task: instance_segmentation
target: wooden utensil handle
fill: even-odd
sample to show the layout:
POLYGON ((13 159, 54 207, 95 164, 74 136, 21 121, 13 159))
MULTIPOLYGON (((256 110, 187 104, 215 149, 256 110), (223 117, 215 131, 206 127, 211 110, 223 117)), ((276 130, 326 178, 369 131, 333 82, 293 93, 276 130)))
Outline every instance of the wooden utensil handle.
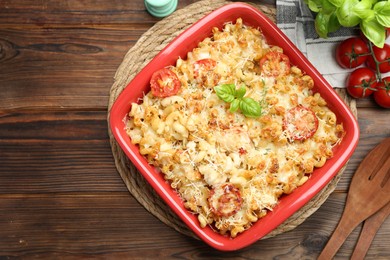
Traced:
POLYGON ((365 221, 357 243, 355 247, 354 251, 350 259, 364 259, 365 256, 377 231, 389 215, 390 213, 390 201, 387 205, 380 210, 365 221))
POLYGON ((328 260, 333 258, 341 246, 349 235, 354 229, 361 221, 353 215, 347 207, 346 207, 340 220, 337 226, 328 242, 319 256, 317 260, 328 260))

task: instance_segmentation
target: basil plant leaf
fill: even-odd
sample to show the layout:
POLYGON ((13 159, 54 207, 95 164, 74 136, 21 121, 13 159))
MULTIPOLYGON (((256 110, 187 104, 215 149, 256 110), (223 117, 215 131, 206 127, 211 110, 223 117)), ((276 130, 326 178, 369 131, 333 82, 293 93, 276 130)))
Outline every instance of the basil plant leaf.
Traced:
POLYGON ((236 97, 236 89, 234 84, 225 84, 221 85, 214 87, 214 89, 218 97, 222 100, 228 103, 230 103, 234 101, 236 97))
POLYGON ((320 10, 322 4, 321 2, 323 1, 319 0, 304 0, 307 5, 311 11, 318 13, 320 10))
POLYGON ((370 0, 371 4, 374 5, 379 1, 383 1, 381 0, 370 0))
POLYGON ((329 29, 329 15, 325 14, 324 14, 321 12, 317 14, 315 20, 315 27, 316 31, 320 37, 325 38, 327 38, 329 32, 328 27, 329 29))
POLYGON ((372 19, 370 20, 363 20, 360 24, 360 28, 365 36, 376 46, 380 48, 383 48, 386 38, 386 34, 385 30, 386 30, 376 19, 372 19))
POLYGON ((333 13, 337 10, 337 7, 330 2, 326 0, 323 0, 322 3, 321 12, 325 14, 329 14, 329 15, 333 13))
POLYGON ((358 0, 345 0, 341 7, 337 9, 336 13, 339 21, 342 26, 347 27, 352 27, 357 25, 361 22, 361 18, 356 14, 354 10, 354 6, 360 1, 358 0))
POLYGON ((239 107, 242 113, 247 117, 258 117, 261 115, 262 111, 260 104, 252 98, 245 97, 240 100, 239 107))
POLYGON ((341 26, 337 17, 336 12, 334 12, 329 15, 328 26, 328 33, 337 31, 337 30, 341 28, 339 27, 341 26))
POLYGON ((376 3, 373 9, 374 10, 377 21, 383 26, 387 28, 389 28, 390 26, 390 1, 381 1, 377 3, 376 3))
POLYGON ((372 8, 372 4, 371 0, 362 0, 358 2, 353 8, 354 13, 360 18, 363 19, 370 19, 368 20, 375 18, 375 14, 374 10, 370 9, 372 8))
POLYGON ((327 0, 329 1, 324 0, 323 3, 329 2, 330 3, 336 7, 341 7, 343 5, 344 1, 345 0, 327 0))

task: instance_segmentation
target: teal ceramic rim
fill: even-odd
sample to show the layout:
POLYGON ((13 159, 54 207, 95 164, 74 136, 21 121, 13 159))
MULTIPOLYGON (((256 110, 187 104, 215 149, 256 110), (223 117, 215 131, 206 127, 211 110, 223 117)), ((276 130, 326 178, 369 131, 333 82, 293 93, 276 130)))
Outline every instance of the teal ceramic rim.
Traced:
POLYGON ((166 5, 161 4, 161 1, 159 1, 159 5, 154 5, 153 6, 154 2, 151 4, 146 1, 148 0, 145 0, 144 2, 147 10, 150 14, 156 17, 163 17, 167 16, 176 10, 178 2, 178 0, 164 1, 169 3, 164 4, 166 5))
POLYGON ((144 2, 148 4, 149 6, 160 7, 164 6, 171 3, 172 2, 174 1, 172 0, 145 0, 144 2))

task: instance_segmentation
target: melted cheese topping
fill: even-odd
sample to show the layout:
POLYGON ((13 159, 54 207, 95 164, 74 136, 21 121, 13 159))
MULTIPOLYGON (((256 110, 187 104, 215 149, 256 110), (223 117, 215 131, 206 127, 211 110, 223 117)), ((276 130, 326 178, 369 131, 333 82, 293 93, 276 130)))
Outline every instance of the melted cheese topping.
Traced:
POLYGON ((274 208, 282 194, 288 194, 305 182, 316 167, 320 167, 333 155, 332 148, 339 143, 344 133, 342 125, 337 124, 335 114, 327 107, 324 99, 317 93, 312 92, 314 81, 296 66, 291 66, 289 74, 280 76, 267 76, 260 68, 259 61, 267 52, 274 51, 283 52, 282 48, 275 46, 268 46, 260 30, 243 25, 242 20, 238 19, 235 24, 229 23, 224 26, 223 30, 213 29, 213 35, 199 43, 198 47, 189 52, 186 59, 178 59, 176 65, 169 68, 176 73, 181 83, 181 88, 177 95, 165 98, 154 97, 150 92, 145 95, 140 104, 133 103, 126 124, 126 130, 133 143, 139 145, 140 153, 145 156, 150 163, 160 169, 165 178, 183 199, 185 207, 197 215, 202 227, 209 225, 222 234, 227 234, 233 237, 247 229, 255 222, 274 208), (247 88, 246 96, 259 101, 262 105, 262 115, 258 118, 247 118, 239 112, 231 113, 228 104, 219 99, 214 91, 214 87, 221 84, 236 84, 237 88, 243 85, 247 88), (283 129, 283 119, 287 111, 298 106, 303 106, 313 111, 319 122, 316 134, 305 140, 294 140, 289 137, 286 129, 283 129), (239 208, 232 215, 214 214, 208 198, 213 194, 212 190, 223 185, 234 185, 238 190, 242 200, 239 208), (193 66, 196 62, 205 59, 214 59, 215 67, 201 72, 198 77, 194 78, 194 67, 199 70, 206 66, 193 66))

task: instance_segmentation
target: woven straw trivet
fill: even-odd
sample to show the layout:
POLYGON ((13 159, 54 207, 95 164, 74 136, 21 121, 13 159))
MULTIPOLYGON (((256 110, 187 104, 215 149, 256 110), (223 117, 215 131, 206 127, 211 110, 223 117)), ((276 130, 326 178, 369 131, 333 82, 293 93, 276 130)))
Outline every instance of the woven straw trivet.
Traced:
MULTIPOLYGON (((168 17, 158 22, 146 32, 141 37, 137 42, 127 53, 117 71, 115 77, 115 81, 110 91, 108 110, 109 112, 117 97, 138 72, 160 51, 174 38, 195 22, 207 14, 216 9, 232 2, 221 0, 204 0, 192 4, 178 10, 168 17)), ((181 233, 192 237, 197 238, 166 204, 157 194, 128 159, 115 140, 109 129, 110 142, 117 169, 129 191, 137 200, 140 204, 161 221, 181 233)), ((299 225, 322 205, 335 188, 345 167, 345 166, 332 181, 319 193, 313 198, 302 208, 294 214, 264 238, 269 238, 293 229, 299 225)), ((275 22, 275 8, 273 7, 249 3, 259 9, 275 22)), ((344 90, 339 89, 338 92, 349 106, 356 116, 356 105, 354 101, 349 99, 344 90)))

